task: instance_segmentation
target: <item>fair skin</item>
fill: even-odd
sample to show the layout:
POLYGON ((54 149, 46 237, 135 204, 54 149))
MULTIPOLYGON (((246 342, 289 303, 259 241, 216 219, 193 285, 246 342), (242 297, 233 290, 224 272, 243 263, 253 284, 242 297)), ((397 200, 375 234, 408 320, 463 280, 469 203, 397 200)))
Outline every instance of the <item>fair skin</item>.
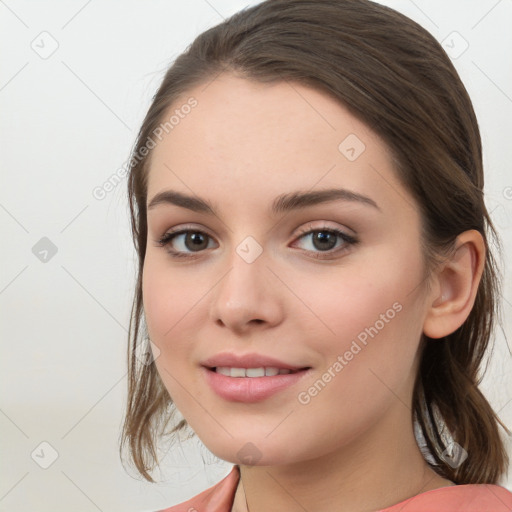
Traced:
POLYGON ((427 282, 420 242, 420 218, 417 203, 397 179, 389 150, 376 134, 325 93, 294 83, 260 84, 227 74, 189 91, 170 111, 185 103, 192 95, 199 103, 152 151, 147 193, 147 205, 162 191, 172 190, 210 201, 216 208, 216 215, 193 211, 164 201, 148 209, 148 241, 143 274, 143 299, 149 336, 160 352, 156 360, 158 371, 175 404, 204 444, 219 458, 241 466, 241 480, 235 496, 233 511, 374 511, 428 490, 453 484, 429 469, 416 444, 411 418, 411 400, 421 334, 439 338, 459 328, 471 310, 482 271, 484 248, 481 236, 473 230, 460 235, 454 252, 427 282), (264 354, 308 370, 299 382, 257 403, 226 400, 208 386, 200 362, 221 352, 264 354), (331 188, 344 189, 372 201, 355 200, 349 197, 276 214, 269 211, 273 200, 281 194, 318 191, 331 188), (190 235, 203 231, 205 239, 199 250, 182 234, 162 248, 157 242, 166 232, 187 226, 190 235), (335 235, 331 246, 315 244, 310 232, 337 229, 359 240, 354 245, 335 235), (351 162, 337 146, 352 133, 365 145, 364 151, 351 162), (248 237, 252 237, 263 252, 249 264, 236 249, 248 237), (373 326, 372 335, 352 359, 344 356, 356 339, 373 326), (238 453, 248 442, 258 457, 250 466, 238 453), (331 377, 319 393, 307 392, 330 369, 331 377), (173 249, 192 257, 173 259, 168 251, 173 249), (332 371, 339 355, 344 357, 341 371, 332 371))

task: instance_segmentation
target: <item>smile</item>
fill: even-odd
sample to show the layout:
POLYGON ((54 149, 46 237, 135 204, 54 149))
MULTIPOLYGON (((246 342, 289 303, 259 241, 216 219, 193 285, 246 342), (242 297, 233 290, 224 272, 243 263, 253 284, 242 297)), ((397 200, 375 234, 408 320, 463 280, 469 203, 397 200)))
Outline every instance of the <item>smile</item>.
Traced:
POLYGON ((305 368, 292 370, 275 367, 258 367, 252 368, 230 367, 222 367, 202 367, 202 373, 209 388, 218 396, 224 400, 231 402, 253 403, 263 401, 288 388, 298 385, 303 378, 311 373, 312 368, 305 368))
POLYGON ((282 369, 275 367, 266 367, 248 368, 226 367, 217 367, 212 369, 214 372, 230 377, 238 378, 243 377, 260 377, 280 375, 292 373, 297 373, 289 369, 282 369))

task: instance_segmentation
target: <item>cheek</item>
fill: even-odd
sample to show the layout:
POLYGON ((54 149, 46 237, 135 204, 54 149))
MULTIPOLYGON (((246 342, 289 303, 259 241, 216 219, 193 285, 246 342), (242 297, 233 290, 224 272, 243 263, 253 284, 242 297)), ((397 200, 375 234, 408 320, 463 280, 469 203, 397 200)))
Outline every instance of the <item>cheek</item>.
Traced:
POLYGON ((155 361, 158 372, 168 392, 178 409, 188 411, 190 407, 190 396, 186 390, 190 388, 190 377, 192 373, 187 365, 190 360, 194 345, 192 337, 197 330, 199 320, 195 317, 199 311, 200 300, 208 291, 201 289, 200 281, 190 278, 190 273, 180 271, 172 272, 162 255, 147 256, 145 260, 142 283, 144 314, 150 339, 160 352, 155 361))
MULTIPOLYGON (((404 402, 415 371, 415 358, 422 331, 423 312, 420 283, 423 273, 420 254, 410 256, 394 254, 395 259, 388 259, 390 254, 372 260, 372 264, 361 264, 335 279, 326 274, 324 278, 302 281, 300 293, 308 298, 308 304, 320 321, 309 322, 310 326, 315 324, 315 332, 307 336, 308 343, 320 357, 319 371, 302 387, 303 395, 297 401, 314 409, 316 414, 323 415, 326 409, 335 414, 324 405, 331 403, 343 403, 344 407, 336 409, 341 415, 356 414, 363 416, 377 410, 388 401, 391 389, 398 393, 404 393, 404 402), (378 265, 378 261, 385 261, 386 265, 378 265)), ((304 332, 307 328, 305 323, 300 330, 304 332)))
POLYGON ((308 302, 322 321, 316 336, 311 336, 310 342, 316 352, 321 355, 322 364, 318 371, 302 388, 302 394, 296 398, 316 418, 332 416, 333 420, 355 428, 387 407, 396 393, 406 404, 415 372, 415 359, 422 330, 423 309, 419 284, 423 274, 420 255, 399 258, 395 253, 395 260, 373 259, 373 265, 361 265, 344 274, 343 278, 322 282, 313 287, 310 281, 304 283, 304 292, 308 290, 308 302), (377 261, 390 262, 380 267, 377 261), (337 404, 334 408, 327 404, 337 404))
POLYGON ((199 282, 190 279, 190 274, 178 271, 170 273, 168 265, 159 254, 157 258, 147 257, 144 266, 142 286, 144 310, 144 314, 150 339, 158 348, 164 357, 160 357, 156 360, 157 366, 165 365, 165 369, 174 373, 179 370, 179 362, 186 358, 193 344, 184 331, 185 326, 193 332, 193 327, 198 325, 194 317, 197 313, 200 299, 208 290, 201 291, 199 282), (173 363, 176 363, 177 368, 172 368, 173 363))
POLYGON ((309 324, 315 327, 315 335, 307 338, 317 345, 316 349, 329 355, 342 353, 349 349, 354 340, 360 341, 362 345, 374 339, 381 339, 390 345, 398 345, 404 340, 409 340, 411 334, 421 332, 421 303, 415 290, 422 277, 422 268, 417 258, 413 257, 396 258, 390 261, 384 254, 366 263, 364 261, 346 272, 333 273, 328 268, 324 274, 318 274, 312 278, 298 280, 295 290, 298 296, 307 297, 306 304, 317 320, 311 315, 309 324), (383 260, 386 265, 378 265, 383 260))
POLYGON ((199 293, 197 281, 191 281, 189 274, 179 270, 172 273, 161 254, 153 255, 147 254, 144 266, 142 284, 144 311, 150 337, 155 340, 160 342, 167 336, 171 336, 178 327, 178 322, 193 312, 193 306, 198 300, 199 293))

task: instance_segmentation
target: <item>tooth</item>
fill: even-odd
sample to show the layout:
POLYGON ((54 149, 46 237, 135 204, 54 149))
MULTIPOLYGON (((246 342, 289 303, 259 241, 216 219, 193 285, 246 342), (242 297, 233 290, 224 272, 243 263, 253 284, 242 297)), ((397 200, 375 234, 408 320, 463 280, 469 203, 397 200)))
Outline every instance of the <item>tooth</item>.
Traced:
POLYGON ((243 368, 221 367, 216 367, 215 370, 218 373, 227 376, 236 378, 245 377, 255 377, 274 376, 280 374, 288 374, 293 372, 288 369, 281 369, 274 367, 243 368))
POLYGON ((231 368, 231 371, 230 376, 233 377, 245 377, 246 375, 246 369, 244 368, 231 368))
POLYGON ((246 371, 246 376, 249 377, 261 377, 265 376, 265 368, 261 367, 259 368, 248 368, 246 371))

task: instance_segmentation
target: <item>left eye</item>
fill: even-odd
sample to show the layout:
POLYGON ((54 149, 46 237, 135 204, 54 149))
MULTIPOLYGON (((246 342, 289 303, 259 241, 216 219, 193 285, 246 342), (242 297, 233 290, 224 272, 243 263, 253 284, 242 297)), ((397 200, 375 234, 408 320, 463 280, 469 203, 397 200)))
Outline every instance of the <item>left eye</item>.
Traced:
MULTIPOLYGON (((212 237, 203 231, 191 229, 183 229, 178 231, 165 233, 157 242, 158 246, 166 247, 170 255, 177 258, 184 257, 193 257, 192 253, 197 253, 205 249, 209 248, 208 239, 212 240, 212 237), (172 247, 175 243, 181 244, 181 248, 172 247)), ((304 249, 308 252, 320 251, 316 257, 322 257, 321 253, 329 252, 328 254, 336 253, 347 248, 357 243, 357 239, 354 237, 334 228, 317 228, 301 232, 298 239, 305 239, 309 236, 313 246, 313 250, 309 249, 304 249), (341 238, 341 249, 333 250, 337 243, 341 238)))
POLYGON ((309 237, 313 247, 321 252, 331 251, 336 245, 337 241, 341 239, 341 248, 344 249, 348 246, 355 244, 358 241, 354 237, 334 228, 318 228, 303 232, 299 239, 309 237))

